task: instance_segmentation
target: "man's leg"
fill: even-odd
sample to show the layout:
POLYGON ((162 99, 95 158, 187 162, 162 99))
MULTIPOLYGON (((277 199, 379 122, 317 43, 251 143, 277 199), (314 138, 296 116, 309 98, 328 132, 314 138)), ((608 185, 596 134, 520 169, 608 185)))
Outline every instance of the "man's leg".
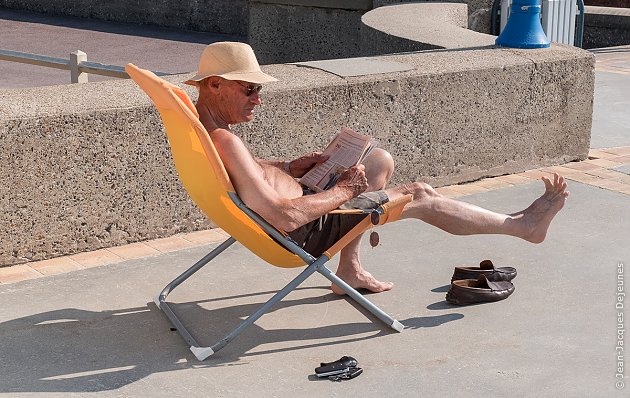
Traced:
POLYGON ((448 198, 441 195, 428 185, 421 183, 413 183, 386 190, 391 199, 410 193, 414 195, 414 200, 405 206, 401 218, 413 218, 421 220, 452 234, 461 235, 484 234, 498 234, 515 236, 534 243, 540 243, 545 239, 548 228, 553 218, 562 208, 569 194, 566 190, 567 185, 564 178, 555 174, 553 181, 545 177, 542 178, 545 186, 545 193, 533 202, 529 207, 519 212, 511 214, 499 214, 473 205, 448 198))
MULTIPOLYGON (((361 234, 340 251, 340 257, 336 275, 355 288, 364 288, 374 292, 380 292, 389 290, 393 287, 393 283, 389 282, 381 282, 377 280, 368 272, 363 269, 360 262, 359 252, 362 235, 361 234)), ((394 164, 390 154, 387 151, 377 148, 364 161, 366 177, 368 182, 368 187, 367 191, 375 191, 384 189, 392 175, 394 168, 394 164)), ((331 289, 338 294, 346 294, 341 289, 332 283, 331 289)))
MULTIPOLYGON (((569 194, 565 180, 556 174, 553 181, 543 176, 545 192, 528 207, 520 212, 509 214, 496 213, 471 204, 451 199, 441 195, 428 185, 423 183, 413 183, 388 189, 386 191, 391 200, 406 194, 414 194, 414 200, 405 206, 401 218, 413 218, 421 220, 452 234, 459 235, 488 234, 498 234, 515 236, 537 244, 544 240, 551 221, 564 205, 569 194)), ((366 289, 376 292, 392 289, 393 284, 380 282, 361 267, 358 255, 358 240, 352 242, 354 250, 346 253, 348 257, 341 257, 337 275, 353 287, 366 289)), ((333 284, 333 292, 340 294, 344 293, 333 284)))

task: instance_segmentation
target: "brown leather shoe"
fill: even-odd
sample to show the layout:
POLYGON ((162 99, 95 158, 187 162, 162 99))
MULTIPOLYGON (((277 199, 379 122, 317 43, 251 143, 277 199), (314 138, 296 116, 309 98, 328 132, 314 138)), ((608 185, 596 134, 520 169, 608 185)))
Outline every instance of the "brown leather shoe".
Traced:
POLYGON ((512 294, 514 290, 514 285, 508 281, 501 281, 493 282, 488 280, 485 275, 480 275, 477 280, 471 279, 457 280, 453 281, 449 290, 446 295, 446 300, 450 303, 458 305, 465 305, 477 303, 498 301, 506 298, 512 294))
POLYGON ((455 267, 451 282, 456 280, 471 279, 477 280, 480 275, 484 275, 490 281, 510 281, 516 277, 517 273, 516 269, 512 267, 503 267, 495 268, 491 260, 483 260, 478 267, 455 267))

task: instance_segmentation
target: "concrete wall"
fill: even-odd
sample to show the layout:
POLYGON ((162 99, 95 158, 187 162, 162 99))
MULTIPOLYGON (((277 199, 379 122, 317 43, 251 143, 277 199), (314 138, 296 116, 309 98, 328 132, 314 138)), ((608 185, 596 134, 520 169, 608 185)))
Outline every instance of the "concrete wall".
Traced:
POLYGON ((585 0, 584 3, 588 6, 598 6, 609 7, 626 8, 630 8, 630 0, 585 0))
POLYGON ((587 6, 585 9, 585 23, 583 47, 588 49, 593 48, 611 47, 630 44, 630 9, 626 8, 601 7, 591 6, 587 6))
MULTIPOLYGON (((253 122, 237 129, 258 157, 292 158, 309 151, 320 150, 340 127, 346 125, 377 137, 383 147, 393 153, 397 166, 393 181, 426 181, 437 186, 585 158, 589 147, 593 91, 593 56, 582 50, 560 46, 538 50, 490 49, 430 52, 380 57, 412 66, 412 70, 396 73, 344 78, 323 71, 294 65, 270 65, 263 69, 282 80, 265 86, 263 106, 253 122)), ((16 90, 0 90, 0 213, 4 228, 0 229, 0 266, 107 247, 211 226, 190 201, 178 182, 161 124, 147 97, 130 80, 16 90)), ((168 78, 172 81, 183 81, 185 76, 168 78)))
POLYGON ((256 50, 257 57, 262 64, 281 63, 351 57, 363 55, 360 43, 361 15, 372 8, 372 1, 350 0, 331 1, 323 0, 250 0, 249 11, 248 43, 256 50))
POLYGON ((386 0, 250 0, 249 13, 248 41, 255 49, 262 64, 293 62, 366 56, 403 51, 412 51, 441 48, 457 48, 485 45, 488 40, 479 38, 484 35, 468 29, 472 23, 478 31, 489 32, 491 0, 473 0, 454 2, 414 2, 386 0), (392 9, 396 2, 406 10, 413 10, 413 17, 406 11, 402 13, 379 13, 377 19, 366 25, 365 18, 368 14, 378 13, 382 8, 392 9), (459 41, 460 45, 444 45, 440 42, 451 43, 459 41), (407 33, 402 35, 390 32, 391 29, 407 33), (386 31, 387 35, 379 35, 374 30, 386 31), (439 25, 448 19, 448 25, 439 25), (456 33, 452 26, 460 28, 456 33), (454 34, 459 38, 453 41, 454 34), (420 36, 424 40, 416 40, 420 36))
POLYGON ((0 7, 58 15, 63 15, 112 21, 147 24, 190 30, 245 36, 247 32, 247 0, 188 0, 184 1, 176 0, 109 0, 105 1, 79 0, 0 0, 0 7))

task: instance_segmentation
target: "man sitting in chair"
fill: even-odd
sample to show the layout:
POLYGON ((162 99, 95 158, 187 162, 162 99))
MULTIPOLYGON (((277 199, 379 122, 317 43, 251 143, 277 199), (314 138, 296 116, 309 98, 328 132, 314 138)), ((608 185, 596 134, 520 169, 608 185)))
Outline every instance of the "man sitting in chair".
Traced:
MULTIPOLYGON (((201 57, 197 74, 185 83, 195 85, 199 90, 199 98, 196 106, 202 123, 208 131, 236 191, 245 204, 276 228, 286 232, 309 253, 317 257, 335 241, 351 229, 360 220, 355 216, 326 214, 337 208, 372 208, 406 194, 413 194, 413 200, 404 207, 401 218, 413 218, 424 221, 449 233, 458 235, 489 234, 511 235, 534 243, 542 242, 553 218, 563 206, 569 194, 564 178, 556 174, 552 180, 542 176, 546 192, 525 209, 512 214, 501 214, 442 196, 426 183, 417 182, 386 188, 395 167, 391 155, 378 147, 362 163, 343 172, 333 187, 320 193, 310 193, 296 180, 317 164, 326 160, 322 155, 315 153, 290 161, 264 160, 255 158, 239 137, 232 132, 229 126, 253 120, 255 107, 261 104, 260 92, 263 84, 277 80, 262 72, 250 46, 244 43, 220 42, 207 46, 201 57)), ((379 281, 361 266, 359 255, 360 236, 341 250, 336 274, 354 288, 363 288, 373 292, 387 291, 393 287, 393 283, 379 281)), ((344 291, 333 284, 332 290, 339 295, 344 291)))

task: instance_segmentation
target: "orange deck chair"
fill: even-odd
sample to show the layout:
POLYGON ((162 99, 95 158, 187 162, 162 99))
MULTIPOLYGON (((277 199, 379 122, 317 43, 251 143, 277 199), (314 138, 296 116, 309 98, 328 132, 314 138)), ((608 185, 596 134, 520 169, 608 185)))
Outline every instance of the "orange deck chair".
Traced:
MULTIPOLYGON (((371 227, 371 212, 349 210, 353 212, 365 213, 365 218, 353 229, 317 259, 295 244, 284 232, 277 230, 245 205, 238 196, 207 132, 199 120, 194 104, 182 89, 165 81, 149 71, 141 69, 132 64, 127 64, 125 69, 130 76, 152 100, 158 110, 164 124, 179 178, 192 199, 205 214, 231 237, 221 244, 166 286, 155 298, 155 302, 190 346, 191 350, 198 359, 202 361, 225 346, 316 271, 344 290, 352 298, 396 331, 404 329, 402 324, 381 310, 329 270, 324 264, 358 235, 371 227), (243 321, 230 333, 212 346, 201 346, 181 322, 166 300, 169 293, 236 241, 238 241, 262 259, 275 266, 288 268, 306 266, 305 270, 270 299, 259 309, 243 321)), ((387 203, 374 210, 380 214, 378 225, 398 219, 405 204, 412 200, 411 194, 387 203)))

